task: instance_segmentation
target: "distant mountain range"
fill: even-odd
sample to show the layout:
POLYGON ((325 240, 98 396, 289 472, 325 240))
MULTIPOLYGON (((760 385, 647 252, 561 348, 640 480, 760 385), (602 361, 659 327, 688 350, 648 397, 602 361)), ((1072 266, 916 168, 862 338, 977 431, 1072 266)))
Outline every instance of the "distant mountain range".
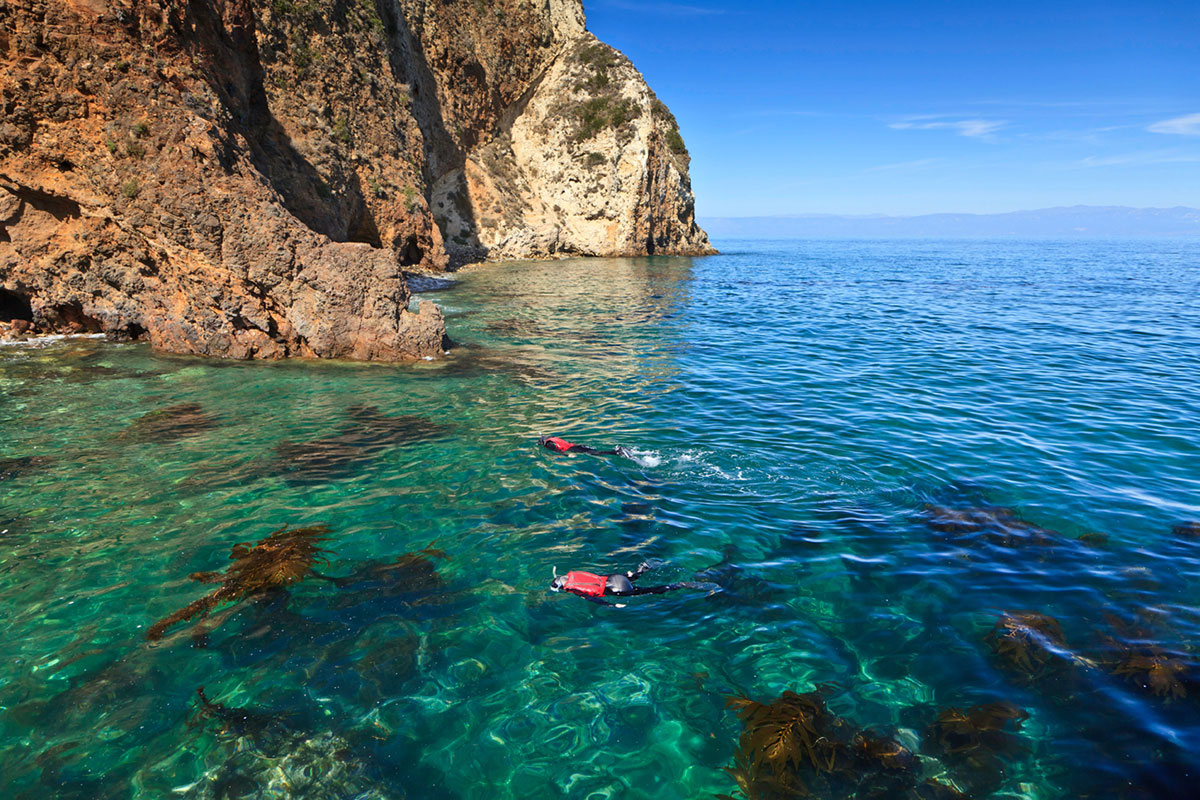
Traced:
POLYGON ((964 238, 989 237, 1151 237, 1200 236, 1200 209, 1181 207, 1163 209, 1110 206, 1073 206, 995 214, 938 214, 904 217, 878 215, 846 216, 820 214, 752 217, 702 217, 697 221, 715 238, 964 238))

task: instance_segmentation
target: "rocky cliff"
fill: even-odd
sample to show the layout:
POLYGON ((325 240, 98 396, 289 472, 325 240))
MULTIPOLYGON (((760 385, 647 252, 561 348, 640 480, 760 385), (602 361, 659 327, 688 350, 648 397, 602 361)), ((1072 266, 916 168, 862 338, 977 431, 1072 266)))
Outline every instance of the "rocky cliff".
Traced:
POLYGON ((88 330, 147 340, 163 350, 244 358, 300 356, 403 360, 440 353, 446 336, 440 311, 428 302, 411 311, 403 269, 437 270, 466 259, 712 252, 694 220, 686 151, 673 118, 626 59, 588 35, 578 0, 0 0, 0 333, 88 330))

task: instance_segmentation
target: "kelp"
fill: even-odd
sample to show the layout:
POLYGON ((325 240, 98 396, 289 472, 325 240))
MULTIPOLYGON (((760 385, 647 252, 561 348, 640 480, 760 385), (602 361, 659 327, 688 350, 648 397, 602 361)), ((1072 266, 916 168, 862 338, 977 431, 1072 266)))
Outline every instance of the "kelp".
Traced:
POLYGON ((1028 713, 1012 703, 1001 701, 963 709, 954 707, 941 711, 925 733, 925 749, 940 757, 952 770, 956 780, 966 787, 970 794, 986 794, 999 788, 1006 778, 1005 759, 1026 750, 1018 732, 1022 723, 1028 718, 1028 713))
MULTIPOLYGON (((1105 637, 1105 652, 1099 660, 1106 670, 1142 689, 1168 701, 1188 697, 1188 687, 1196 682, 1194 674, 1196 666, 1188 654, 1170 650, 1155 641, 1150 631, 1111 615, 1105 616, 1117 635, 1105 637)), ((1143 618, 1153 613, 1149 608, 1142 611, 1143 618)))
POLYGON ((1032 682, 1044 677, 1060 662, 1061 652, 1065 650, 1066 644, 1060 623, 1052 617, 1032 612, 1003 613, 984 639, 1004 666, 1021 674, 1025 680, 1032 682))
POLYGON ((290 485, 310 485, 353 476, 387 449, 434 439, 448 435, 449 427, 417 415, 388 416, 376 407, 358 405, 347 410, 349 424, 331 436, 305 442, 285 442, 276 446, 274 459, 269 471, 283 476, 290 485))
POLYGON ((247 543, 234 544, 230 557, 233 562, 224 572, 196 572, 188 577, 200 583, 219 584, 219 588, 152 625, 145 636, 150 640, 158 640, 174 625, 207 615, 215 608, 225 603, 235 602, 292 584, 308 576, 318 562, 324 562, 326 551, 317 544, 329 538, 330 532, 328 526, 321 525, 290 530, 285 526, 273 532, 252 546, 247 543))
POLYGON ((52 463, 52 458, 41 456, 22 456, 24 457, 6 458, 0 459, 0 481, 17 478, 52 463))
POLYGON ((727 697, 726 706, 735 710, 743 725, 733 765, 725 770, 733 777, 742 796, 750 800, 816 796, 833 797, 894 797, 915 786, 919 767, 916 755, 891 738, 871 730, 856 731, 852 724, 827 709, 823 689, 801 694, 787 691, 771 703, 761 703, 742 696, 727 697))
POLYGON ((1052 546, 1063 539, 1054 532, 1024 521, 1015 510, 994 506, 974 506, 958 508, 925 503, 922 512, 926 525, 935 531, 948 534, 955 540, 978 541, 1010 549, 1017 549, 1029 546, 1052 546))
POLYGON ((942 710, 927 732, 926 741, 935 752, 951 756, 980 751, 992 753, 1010 753, 1021 748, 1020 742, 1015 735, 1029 715, 1025 710, 1007 701, 999 701, 964 709, 953 707, 942 710))
POLYGON ((161 442, 172 441, 201 433, 216 427, 218 423, 215 417, 205 412, 199 403, 183 403, 150 412, 140 417, 128 426, 121 434, 122 438, 140 441, 161 442))
POLYGON ((1172 531, 1175 536, 1186 539, 1196 540, 1200 540, 1200 521, 1183 521, 1172 526, 1172 531))
POLYGON ((360 603, 360 596, 377 605, 386 605, 390 599, 399 600, 405 605, 421 603, 444 586, 445 582, 439 573, 436 561, 450 559, 447 553, 430 545, 418 551, 404 553, 391 562, 369 562, 359 565, 349 576, 333 579, 338 588, 347 590, 347 596, 334 602, 334 607, 339 608, 360 603))
POLYGON ((286 715, 267 713, 241 707, 232 707, 210 700, 202 686, 196 689, 196 701, 189 710, 186 721, 187 728, 192 731, 215 728, 216 733, 221 736, 244 737, 254 738, 260 746, 276 742, 288 733, 286 715))
POLYGON ((1190 672, 1188 664, 1159 647, 1150 646, 1142 648, 1138 651, 1131 650, 1113 670, 1113 674, 1124 677, 1132 683, 1160 697, 1165 697, 1168 701, 1185 697, 1187 693, 1183 679, 1187 678, 1190 672))

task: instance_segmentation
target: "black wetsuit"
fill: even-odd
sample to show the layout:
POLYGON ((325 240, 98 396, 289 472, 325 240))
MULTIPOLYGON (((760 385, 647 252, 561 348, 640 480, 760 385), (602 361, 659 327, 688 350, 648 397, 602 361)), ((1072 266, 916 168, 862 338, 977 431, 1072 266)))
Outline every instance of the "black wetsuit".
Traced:
MULTIPOLYGON (((643 562, 635 571, 604 576, 603 596, 624 597, 644 595, 661 594, 680 589, 688 588, 712 591, 720 588, 714 584, 698 583, 687 581, 663 585, 647 586, 639 586, 634 583, 645 573, 658 565, 643 562)), ((572 587, 570 583, 571 576, 578 574, 596 578, 589 573, 570 573, 566 576, 557 576, 551 584, 551 589, 557 591, 567 591, 601 605, 614 605, 605 601, 593 591, 572 587)))
POLYGON ((622 447, 618 445, 613 450, 601 450, 585 445, 571 443, 557 437, 549 437, 541 436, 538 441, 541 446, 558 453, 580 453, 594 455, 615 455, 629 457, 628 452, 622 447))
POLYGON ((605 589, 605 595, 624 596, 633 596, 651 594, 662 594, 676 589, 687 588, 686 583, 681 583, 653 586, 638 586, 633 583, 652 567, 649 563, 643 563, 634 571, 622 574, 618 573, 607 577, 605 589))

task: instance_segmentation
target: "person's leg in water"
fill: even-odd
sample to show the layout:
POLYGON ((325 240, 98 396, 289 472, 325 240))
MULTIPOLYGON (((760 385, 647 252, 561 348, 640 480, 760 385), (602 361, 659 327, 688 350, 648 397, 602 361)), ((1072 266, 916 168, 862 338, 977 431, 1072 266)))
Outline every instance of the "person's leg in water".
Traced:
POLYGON ((571 453, 581 453, 593 455, 619 455, 618 450, 602 451, 586 445, 573 444, 566 452, 571 453))
POLYGON ((636 586, 633 582, 652 569, 663 563, 655 561, 643 561, 635 570, 628 572, 623 575, 618 573, 609 577, 606 584, 606 593, 618 596, 634 596, 652 594, 661 594, 671 591, 684 588, 708 588, 691 582, 684 582, 655 586, 636 586))

